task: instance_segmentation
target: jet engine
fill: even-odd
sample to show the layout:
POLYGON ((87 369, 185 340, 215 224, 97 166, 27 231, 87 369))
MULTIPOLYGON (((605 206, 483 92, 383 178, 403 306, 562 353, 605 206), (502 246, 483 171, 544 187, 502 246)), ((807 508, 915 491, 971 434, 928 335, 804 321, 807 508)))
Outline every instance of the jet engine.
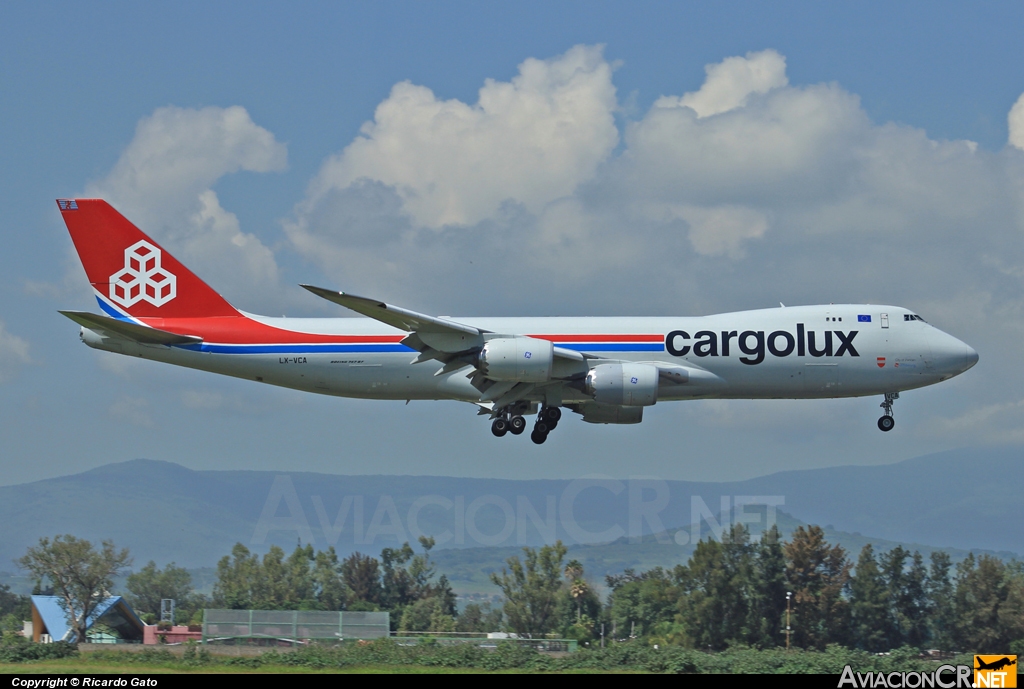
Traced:
POLYGON ((656 404, 658 392, 659 372, 657 367, 647 364, 601 364, 590 370, 585 381, 585 390, 600 404, 630 406, 648 406, 656 404))
POLYGON ((484 345, 478 356, 477 367, 491 380, 533 383, 545 382, 550 380, 554 356, 554 348, 552 342, 528 337, 490 339, 484 345))

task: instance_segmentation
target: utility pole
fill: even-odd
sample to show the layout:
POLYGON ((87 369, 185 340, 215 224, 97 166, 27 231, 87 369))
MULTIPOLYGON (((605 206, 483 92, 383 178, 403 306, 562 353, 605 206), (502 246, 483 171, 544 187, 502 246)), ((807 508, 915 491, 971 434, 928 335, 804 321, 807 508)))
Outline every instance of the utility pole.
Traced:
POLYGON ((786 634, 786 649, 788 653, 790 646, 790 637, 791 631, 790 622, 791 604, 792 592, 787 591, 786 595, 787 605, 787 620, 785 632, 786 634))

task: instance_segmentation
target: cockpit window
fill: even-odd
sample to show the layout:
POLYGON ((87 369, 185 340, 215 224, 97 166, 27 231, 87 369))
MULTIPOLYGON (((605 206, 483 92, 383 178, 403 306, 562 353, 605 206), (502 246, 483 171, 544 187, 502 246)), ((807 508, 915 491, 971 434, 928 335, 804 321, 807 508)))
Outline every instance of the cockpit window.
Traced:
POLYGON ((917 321, 926 322, 921 316, 913 314, 904 314, 904 321, 917 321))

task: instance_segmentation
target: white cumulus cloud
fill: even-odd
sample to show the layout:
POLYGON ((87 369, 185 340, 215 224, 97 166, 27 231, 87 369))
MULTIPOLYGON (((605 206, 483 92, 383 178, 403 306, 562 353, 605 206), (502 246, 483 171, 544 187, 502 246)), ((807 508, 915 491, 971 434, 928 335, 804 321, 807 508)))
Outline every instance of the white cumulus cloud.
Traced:
POLYGON ((473 224, 492 216, 505 201, 513 200, 535 213, 554 200, 568 195, 591 176, 619 142, 613 115, 616 105, 611 66, 603 59, 600 47, 578 46, 551 60, 528 59, 519 66, 519 73, 509 83, 487 79, 475 104, 439 99, 429 88, 404 81, 393 86, 390 96, 377 107, 373 121, 363 125, 362 135, 326 162, 311 186, 307 209, 322 200, 331 190, 345 189, 363 178, 392 186, 402 200, 403 208, 420 226, 437 227, 448 224, 473 224))
POLYGON ((788 85, 785 58, 776 51, 771 49, 758 52, 750 52, 744 57, 730 57, 721 62, 705 66, 706 81, 698 91, 687 93, 681 96, 664 96, 655 102, 655 107, 689 107, 701 118, 726 112, 745 105, 752 94, 766 94, 769 90, 788 85))
POLYGON ((235 294, 270 294, 278 282, 278 268, 272 252, 256 236, 242 231, 236 216, 223 208, 211 186, 224 175, 241 171, 268 172, 285 170, 288 150, 269 131, 255 124, 243 107, 193 109, 162 106, 139 122, 134 136, 107 177, 88 185, 86 194, 107 199, 141 229, 153 236, 216 288, 227 288, 235 294))
POLYGON ((744 240, 761 238, 768 228, 767 218, 757 211, 741 207, 735 208, 724 206, 705 208, 684 206, 675 210, 689 225, 689 239, 694 248, 699 254, 710 255, 725 255, 736 257, 742 254, 744 240))
POLYGON ((0 320, 0 383, 8 381, 17 373, 19 369, 31 362, 29 351, 29 343, 25 340, 8 332, 4 323, 0 320))
POLYGON ((1008 117, 1009 135, 1008 140, 1010 145, 1022 150, 1024 150, 1024 94, 1022 94, 1011 108, 1008 117))

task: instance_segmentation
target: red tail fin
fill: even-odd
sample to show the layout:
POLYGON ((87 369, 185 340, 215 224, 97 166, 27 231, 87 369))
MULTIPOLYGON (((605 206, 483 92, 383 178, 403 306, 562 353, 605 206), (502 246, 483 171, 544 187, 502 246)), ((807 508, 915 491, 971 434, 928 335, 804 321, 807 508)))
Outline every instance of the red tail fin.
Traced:
POLYGON ((174 318, 240 315, 227 301, 102 199, 59 199, 57 203, 90 281, 104 310, 112 310, 138 318, 174 318))

